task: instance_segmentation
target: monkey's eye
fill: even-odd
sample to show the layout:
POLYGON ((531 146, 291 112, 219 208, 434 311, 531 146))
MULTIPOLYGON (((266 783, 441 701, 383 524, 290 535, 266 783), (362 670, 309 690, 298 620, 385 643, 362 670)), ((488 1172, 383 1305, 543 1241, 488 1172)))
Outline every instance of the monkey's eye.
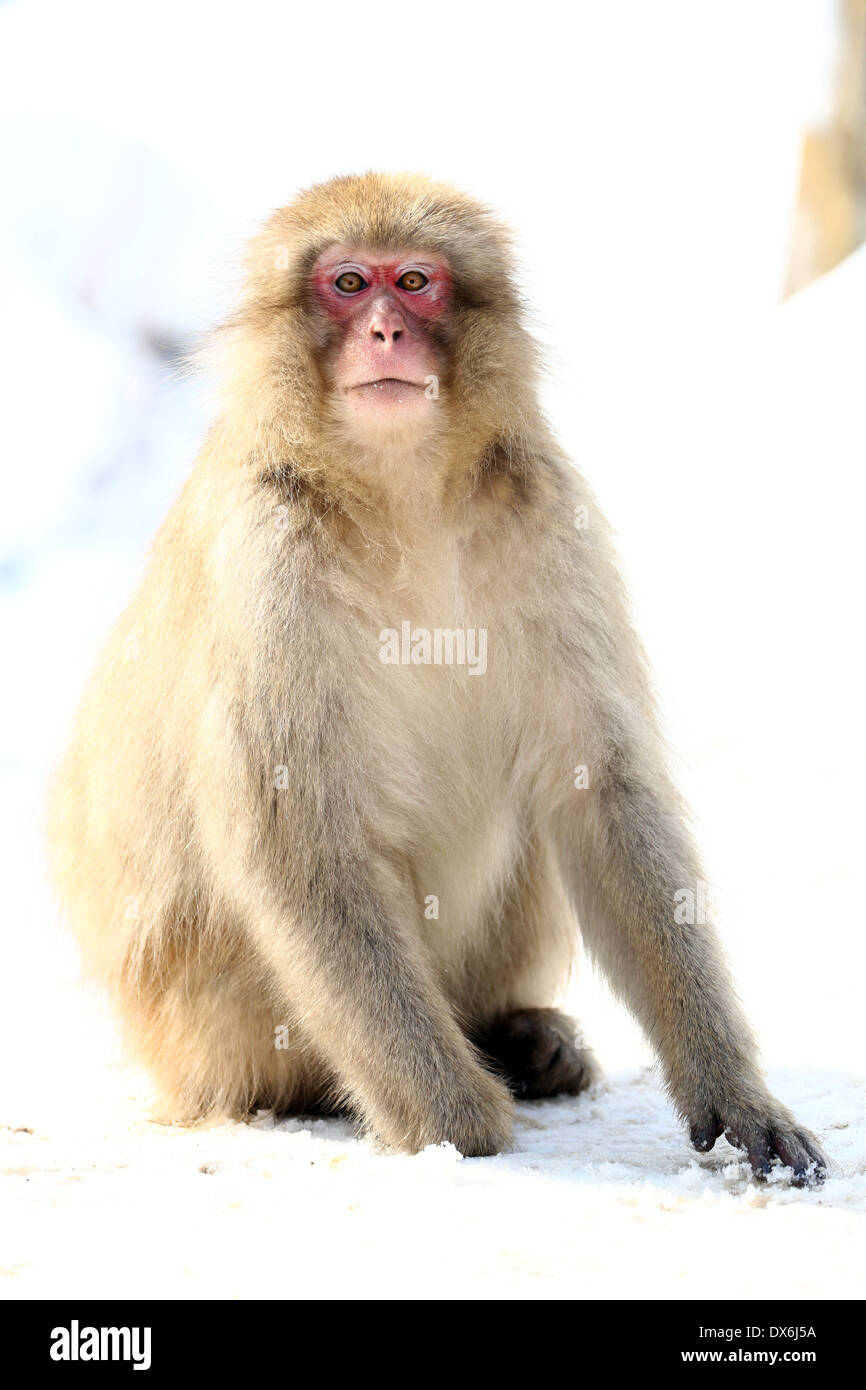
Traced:
POLYGON ((367 283, 359 273, 352 271, 340 274, 334 283, 336 288, 343 293, 350 294, 355 294, 368 287, 367 283))
POLYGON ((397 287, 410 292, 418 292, 426 287, 429 283, 428 277, 418 270, 409 270, 400 277, 397 282, 397 287))

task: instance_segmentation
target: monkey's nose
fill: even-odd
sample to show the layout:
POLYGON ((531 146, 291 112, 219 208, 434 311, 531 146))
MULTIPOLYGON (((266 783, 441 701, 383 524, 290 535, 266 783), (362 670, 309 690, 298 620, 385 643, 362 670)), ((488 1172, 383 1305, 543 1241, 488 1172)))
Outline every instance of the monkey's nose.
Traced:
POLYGON ((405 331, 406 325, 398 307, 386 302, 374 307, 370 321, 370 334, 380 342, 386 344, 394 344, 405 331))

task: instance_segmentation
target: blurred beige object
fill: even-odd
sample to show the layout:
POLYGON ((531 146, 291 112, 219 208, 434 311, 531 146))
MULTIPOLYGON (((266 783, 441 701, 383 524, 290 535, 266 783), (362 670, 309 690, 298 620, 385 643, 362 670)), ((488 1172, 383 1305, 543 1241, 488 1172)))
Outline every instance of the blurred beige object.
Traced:
POLYGON ((804 138, 800 180, 785 288, 786 298, 838 264, 866 239, 866 0, 844 0, 840 5, 840 53, 835 81, 834 114, 828 129, 808 131, 804 138))

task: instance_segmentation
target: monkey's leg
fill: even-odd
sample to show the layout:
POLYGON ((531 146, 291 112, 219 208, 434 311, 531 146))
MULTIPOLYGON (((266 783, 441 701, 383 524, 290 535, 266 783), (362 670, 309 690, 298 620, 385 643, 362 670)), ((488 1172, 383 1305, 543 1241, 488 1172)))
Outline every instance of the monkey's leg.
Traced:
POLYGON ((597 1077, 598 1069, 592 1052, 578 1040, 575 1021, 553 1008, 528 1008, 514 1010, 473 1034, 473 1040, 499 1073, 503 1075, 512 1093, 519 1098, 538 1098, 562 1094, 576 1095, 590 1086, 597 1077))
POLYGON ((642 1023, 661 1060, 669 1093, 689 1125, 692 1142, 701 1151, 710 1150, 721 1133, 746 1151, 756 1176, 766 1177, 775 1158, 792 1169, 797 1185, 822 1177, 827 1163, 817 1142, 769 1092, 757 1064, 755 1041, 735 996, 714 930, 701 922, 679 924, 674 915, 684 889, 695 893, 703 875, 675 794, 660 769, 647 776, 648 762, 644 748, 629 757, 619 745, 589 791, 582 810, 570 810, 564 843, 564 866, 588 947, 642 1023))
POLYGON ((483 979, 483 991, 462 1002, 464 1016, 475 1020, 469 1035, 499 1074, 504 1076, 513 1095, 526 1098, 578 1093, 593 1083, 599 1071, 591 1051, 578 1039, 575 1021, 553 1008, 541 1006, 556 995, 571 966, 575 949, 572 909, 563 886, 558 856, 546 836, 536 834, 528 838, 510 877, 508 891, 495 920, 495 928, 481 937, 483 957, 468 974, 470 979, 483 979))

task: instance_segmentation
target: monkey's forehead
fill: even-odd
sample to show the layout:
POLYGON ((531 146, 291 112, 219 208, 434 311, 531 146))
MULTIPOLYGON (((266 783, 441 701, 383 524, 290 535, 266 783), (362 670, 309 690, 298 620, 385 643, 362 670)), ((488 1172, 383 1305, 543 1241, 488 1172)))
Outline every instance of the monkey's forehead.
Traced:
POLYGON ((249 289, 254 295, 277 266, 286 273, 285 291, 298 290, 318 257, 332 246, 363 248, 375 252, 439 255, 446 259, 457 280, 468 286, 511 276, 510 235, 486 207, 452 187, 416 175, 366 174, 334 179, 304 190, 293 202, 275 212, 251 244, 248 260, 249 289))
POLYGON ((329 235, 335 240, 382 249, 423 244, 439 250, 454 234, 484 236, 493 242, 507 242, 509 236, 484 205, 449 185, 419 175, 370 173, 356 176, 339 177, 304 190, 297 198, 275 214, 275 221, 296 225, 300 230, 329 235))
POLYGON ((357 263, 363 266, 386 263, 395 267, 408 263, 434 269, 447 269, 447 257, 422 245, 379 248, 368 245, 355 245, 343 242, 338 242, 324 247, 317 256, 316 265, 322 269, 330 269, 346 263, 357 263))

